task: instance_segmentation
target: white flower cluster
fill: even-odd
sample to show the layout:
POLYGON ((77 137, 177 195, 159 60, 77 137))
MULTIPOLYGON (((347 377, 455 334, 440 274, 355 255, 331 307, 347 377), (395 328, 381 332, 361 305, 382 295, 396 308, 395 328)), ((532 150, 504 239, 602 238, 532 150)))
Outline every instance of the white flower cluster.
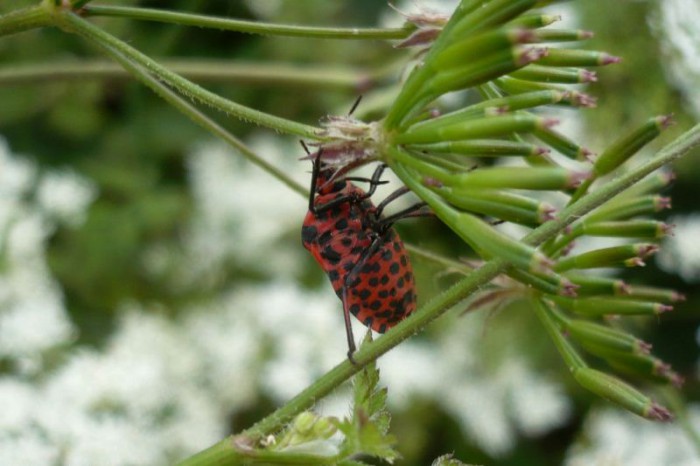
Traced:
POLYGON ((505 455, 515 446, 519 434, 534 438, 566 423, 570 415, 571 405, 561 385, 532 370, 515 347, 506 351, 505 355, 498 358, 499 364, 484 356, 484 343, 490 336, 483 333, 488 316, 481 312, 468 314, 451 323, 449 331, 441 335, 439 341, 428 344, 409 342, 403 344, 379 360, 383 381, 390 389, 390 402, 397 408, 408 407, 413 396, 420 396, 437 402, 461 424, 465 438, 496 458, 505 455))
POLYGON ((85 211, 96 195, 94 186, 83 178, 68 170, 40 173, 38 167, 28 159, 12 155, 5 141, 0 138, 0 271, 0 355, 14 363, 16 370, 29 374, 41 368, 41 357, 46 351, 69 342, 73 337, 73 326, 66 317, 61 290, 51 275, 46 262, 45 249, 47 238, 58 225, 75 226, 81 222, 85 211))
MULTIPOLYGON (((697 450, 679 423, 656 423, 640 421, 638 417, 618 409, 606 408, 591 412, 584 425, 584 435, 568 450, 565 466, 604 466, 619 465, 652 466, 668 465, 679 466, 700 466, 697 450)), ((700 428, 700 405, 691 405, 688 410, 688 421, 696 431, 700 428)))
POLYGON ((697 283, 700 279, 700 243, 696 240, 700 235, 700 213, 688 215, 671 217, 667 222, 671 225, 675 225, 674 235, 666 238, 657 258, 658 265, 666 272, 679 275, 683 280, 689 283, 697 283))
POLYGON ((695 0, 667 0, 658 3, 658 11, 652 23, 655 27, 657 34, 661 36, 669 66, 665 68, 670 78, 684 95, 684 99, 689 109, 696 117, 700 118, 700 95, 697 91, 700 86, 700 30, 697 26, 700 21, 700 3, 695 0))

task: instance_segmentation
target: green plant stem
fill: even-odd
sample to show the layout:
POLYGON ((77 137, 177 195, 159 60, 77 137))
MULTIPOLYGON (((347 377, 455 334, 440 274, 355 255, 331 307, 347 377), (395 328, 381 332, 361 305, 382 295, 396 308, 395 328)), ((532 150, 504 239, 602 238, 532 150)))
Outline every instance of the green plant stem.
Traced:
MULTIPOLYGON (((511 265, 500 258, 488 262, 430 301, 380 338, 361 348, 354 356, 356 364, 344 361, 332 369, 283 406, 242 433, 250 441, 255 442, 267 434, 279 430, 295 415, 311 406, 357 372, 363 367, 417 332, 458 303, 505 271, 511 265)), ((529 245, 538 245, 551 238, 574 221, 612 198, 664 165, 679 158, 700 143, 700 123, 668 145, 649 161, 616 178, 562 211, 557 219, 550 221, 534 230, 523 239, 529 245)), ((231 443, 232 438, 227 438, 207 449, 183 461, 180 466, 226 465, 236 464, 236 453, 231 443)), ((409 186, 418 182, 402 165, 389 161, 396 174, 409 186)))
POLYGON ((91 42, 99 44, 116 50, 127 59, 146 69, 158 79, 168 84, 184 95, 244 120, 253 122, 283 132, 297 135, 304 138, 319 139, 318 134, 321 130, 317 128, 279 117, 273 116, 228 100, 193 83, 166 68, 127 44, 73 13, 69 11, 62 11, 55 15, 57 25, 69 31, 74 32, 91 42))
POLYGON ((0 16, 0 37, 45 26, 50 25, 52 21, 52 17, 49 10, 43 5, 38 5, 13 11, 9 13, 0 16))
POLYGON ((107 16, 168 23, 256 34, 292 37, 335 39, 357 39, 361 40, 374 39, 386 40, 399 39, 404 39, 416 28, 410 25, 399 28, 350 28, 316 27, 276 24, 233 19, 147 8, 113 6, 109 5, 87 5, 80 11, 89 16, 107 16))
MULTIPOLYGON (((244 83, 248 85, 303 87, 315 89, 323 88, 352 91, 365 90, 373 86, 384 74, 385 70, 366 71, 349 68, 312 66, 306 65, 302 66, 261 63, 233 63, 229 60, 206 60, 168 59, 161 62, 163 66, 184 77, 198 81, 232 83, 244 83)), ((55 82, 92 79, 127 79, 130 75, 124 68, 113 62, 104 60, 83 60, 81 61, 60 61, 31 64, 15 64, 0 68, 0 85, 22 85, 49 82, 55 82)))
POLYGON ((223 140, 243 155, 247 160, 263 169, 294 191, 304 196, 308 196, 308 190, 292 179, 281 169, 261 158, 241 141, 213 120, 155 78, 145 70, 132 62, 118 51, 104 44, 100 44, 106 54, 122 65, 131 74, 166 101, 201 127, 223 140))

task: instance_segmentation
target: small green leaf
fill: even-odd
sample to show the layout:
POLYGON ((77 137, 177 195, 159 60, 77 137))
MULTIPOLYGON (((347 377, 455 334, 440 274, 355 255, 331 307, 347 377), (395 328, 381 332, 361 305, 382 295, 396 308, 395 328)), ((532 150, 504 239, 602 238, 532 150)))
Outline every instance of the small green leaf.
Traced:
POLYGON ((469 465, 458 460, 454 458, 452 454, 447 454, 439 457, 435 459, 431 466, 476 466, 474 465, 469 465))
MULTIPOLYGON (((370 455, 391 462, 399 456, 394 447, 396 440, 393 436, 388 434, 390 419, 390 415, 386 408, 387 389, 379 386, 380 377, 375 363, 370 363, 353 377, 353 401, 352 418, 336 422, 337 428, 344 434, 345 438, 341 446, 341 454, 346 457, 359 454, 370 455)), ((371 341, 371 332, 368 332, 363 341, 363 345, 371 341)))

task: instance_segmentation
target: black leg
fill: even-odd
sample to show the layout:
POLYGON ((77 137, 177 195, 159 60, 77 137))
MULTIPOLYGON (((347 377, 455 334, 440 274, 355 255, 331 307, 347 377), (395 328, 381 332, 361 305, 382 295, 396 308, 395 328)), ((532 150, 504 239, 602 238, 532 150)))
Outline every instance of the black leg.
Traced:
MULTIPOLYGON (((366 199, 370 198, 376 190, 377 185, 382 184, 380 180, 382 174, 387 165, 381 164, 376 169, 369 181, 370 185, 369 189, 363 194, 353 194, 339 197, 321 206, 316 206, 310 203, 310 210, 315 213, 320 213, 347 202, 353 204, 357 204, 366 199)), ((317 175, 318 171, 315 165, 314 170, 317 175)), ((315 181, 313 175, 311 180, 315 181)))
POLYGON ((431 217, 435 214, 431 211, 422 211, 420 210, 428 205, 424 202, 420 202, 387 217, 380 219, 377 223, 382 226, 386 228, 390 227, 396 221, 404 218, 415 217, 431 217))
POLYGON ((348 298, 349 288, 353 283, 367 261, 374 255, 385 240, 386 235, 375 237, 369 247, 362 254, 357 262, 345 278, 342 289, 342 298, 345 324, 349 350, 348 351, 348 359, 354 364, 355 362, 351 356, 356 350, 355 343, 350 320, 350 311, 348 305, 348 298))

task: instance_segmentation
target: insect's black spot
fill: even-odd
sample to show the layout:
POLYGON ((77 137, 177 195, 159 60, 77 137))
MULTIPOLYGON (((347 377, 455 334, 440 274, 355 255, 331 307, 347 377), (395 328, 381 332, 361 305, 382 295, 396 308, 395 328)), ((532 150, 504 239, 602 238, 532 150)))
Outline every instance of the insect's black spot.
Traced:
POLYGON ((381 284, 384 285, 388 284, 389 280, 389 277, 387 275, 383 275, 380 280, 381 284))
POLYGON ((343 264, 342 267, 346 272, 349 272, 353 270, 356 264, 349 260, 343 264))
POLYGON ((387 310, 384 311, 375 313, 375 317, 382 319, 385 319, 391 316, 391 312, 387 310))
POLYGON ((380 309, 382 305, 382 301, 378 300, 375 300, 369 304, 369 308, 375 311, 380 309))
POLYGON ((354 304, 350 306, 349 310, 352 314, 356 316, 359 312, 360 311, 360 307, 359 304, 354 304))
POLYGON ((345 247, 349 247, 351 246, 353 242, 351 238, 346 236, 341 239, 341 244, 345 247))
POLYGON ((332 238, 332 234, 330 230, 327 230, 318 237, 318 242, 320 245, 324 245, 328 243, 331 239, 332 238))
POLYGON ((389 294, 389 291, 384 289, 379 291, 378 296, 381 298, 388 298, 389 294))
POLYGON ((404 287, 405 283, 404 279, 403 278, 399 278, 396 283, 396 287, 400 289, 404 287))
POLYGON ((302 234, 302 242, 304 243, 308 243, 313 242, 317 235, 318 235, 318 231, 316 227, 312 226, 303 226, 301 236, 302 234))
POLYGON ((362 246, 359 245, 351 249, 351 253, 354 255, 359 255, 363 250, 362 246))
POLYGON ((401 244, 397 241, 396 240, 393 244, 394 251, 396 252, 400 252, 401 250, 401 244))
POLYGON ((337 230, 343 230, 347 228, 348 226, 348 222, 346 218, 341 218, 335 223, 334 228, 337 230))
POLYGON ((321 254, 323 258, 332 264, 336 264, 340 261, 342 257, 339 252, 336 251, 329 246, 328 246, 323 249, 321 254))
POLYGON ((395 275, 399 273, 400 269, 399 263, 395 262, 391 264, 391 265, 389 268, 390 273, 393 275, 395 275))
POLYGON ((365 263, 362 267, 361 272, 364 273, 369 273, 373 271, 373 264, 369 263, 365 263))
POLYGON ((393 255, 392 251, 388 249, 384 249, 381 256, 382 260, 386 261, 390 261, 392 259, 393 255))
POLYGON ((371 277, 368 282, 369 285, 373 287, 375 287, 379 285, 379 279, 376 277, 371 277))
POLYGON ((333 282, 337 281, 340 278, 338 270, 333 269, 327 272, 329 279, 333 282))
POLYGON ((406 255, 402 255, 400 259, 400 261, 401 265, 405 267, 408 263, 408 259, 407 259, 406 255))
POLYGON ((396 297, 397 292, 396 288, 392 288, 390 291, 390 296, 394 297, 395 295, 396 297))
POLYGON ((372 317, 368 317, 364 319, 363 324, 368 327, 372 327, 371 326, 373 322, 373 318, 372 317))
POLYGON ((360 299, 364 300, 368 299, 371 294, 371 292, 369 289, 363 288, 365 289, 360 290, 358 294, 360 298, 360 299))
POLYGON ((387 325, 385 324, 381 324, 378 330, 377 329, 378 333, 384 334, 387 329, 387 325))
POLYGON ((410 272, 406 272, 403 277, 406 282, 411 282, 412 280, 412 276, 410 272))

